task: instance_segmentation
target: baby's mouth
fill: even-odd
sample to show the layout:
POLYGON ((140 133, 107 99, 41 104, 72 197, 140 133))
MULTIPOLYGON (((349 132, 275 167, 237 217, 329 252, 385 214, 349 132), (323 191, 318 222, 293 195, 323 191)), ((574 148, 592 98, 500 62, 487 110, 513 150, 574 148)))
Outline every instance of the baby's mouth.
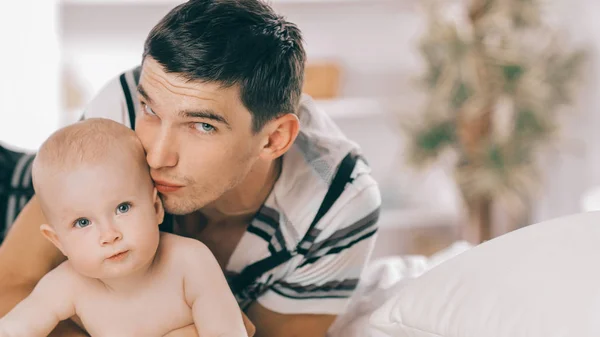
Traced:
POLYGON ((129 251, 130 250, 125 250, 112 255, 107 258, 107 260, 115 261, 119 261, 123 259, 128 255, 129 251))

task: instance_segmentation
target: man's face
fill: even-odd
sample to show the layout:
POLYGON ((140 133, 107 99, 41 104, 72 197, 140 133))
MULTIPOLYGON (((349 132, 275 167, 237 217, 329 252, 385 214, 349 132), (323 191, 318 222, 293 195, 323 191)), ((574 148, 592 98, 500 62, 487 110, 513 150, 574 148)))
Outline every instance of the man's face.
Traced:
POLYGON ((239 86, 224 88, 214 83, 190 82, 177 74, 165 73, 160 65, 148 56, 143 63, 138 92, 142 113, 138 115, 135 130, 145 149, 152 176, 161 195, 166 211, 175 214, 187 214, 197 210, 217 200, 227 192, 236 187, 247 175, 258 158, 264 137, 260 133, 256 135, 252 133, 252 116, 240 101, 239 86))

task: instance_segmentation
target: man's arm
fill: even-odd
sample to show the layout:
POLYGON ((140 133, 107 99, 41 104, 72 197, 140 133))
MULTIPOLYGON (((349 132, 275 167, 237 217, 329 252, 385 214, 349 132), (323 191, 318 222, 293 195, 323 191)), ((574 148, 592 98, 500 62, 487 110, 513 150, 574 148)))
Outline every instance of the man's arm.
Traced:
MULTIPOLYGON (((66 259, 60 251, 44 238, 40 233, 39 226, 46 222, 35 195, 18 216, 4 241, 0 247, 0 316, 3 316, 31 293, 35 286, 41 278, 66 259)), ((71 321, 62 321, 50 336, 55 337, 83 337, 88 336, 71 321)))
MULTIPOLYGON (((198 333, 195 325, 192 324, 187 326, 170 332, 163 337, 198 337, 198 333)), ((242 311, 242 316, 248 337, 254 337, 255 332, 255 328, 253 324, 246 315, 242 311)))
POLYGON ((70 273, 64 266, 59 266, 43 277, 35 287, 31 294, 13 308, 10 312, 0 319, 0 336, 2 333, 7 337, 45 337, 57 326, 60 321, 67 319, 75 314, 72 292, 72 288, 69 281, 70 273))
POLYGON ((327 331, 337 317, 335 315, 315 314, 281 314, 270 310, 264 307, 255 301, 247 310, 248 317, 256 325, 256 333, 255 337, 271 337, 275 336, 282 337, 325 337, 327 331))
MULTIPOLYGON (((283 314, 274 312, 262 306, 255 301, 247 310, 248 318, 244 317, 245 323, 250 323, 250 325, 246 324, 248 336, 261 337, 268 337, 272 336, 285 337, 308 336, 312 337, 319 336, 325 336, 326 332, 337 317, 333 315, 283 314), (255 334, 253 323, 258 327, 255 334), (251 324, 247 319, 250 318, 251 324)), ((174 331, 163 337, 199 337, 194 324, 174 331)))

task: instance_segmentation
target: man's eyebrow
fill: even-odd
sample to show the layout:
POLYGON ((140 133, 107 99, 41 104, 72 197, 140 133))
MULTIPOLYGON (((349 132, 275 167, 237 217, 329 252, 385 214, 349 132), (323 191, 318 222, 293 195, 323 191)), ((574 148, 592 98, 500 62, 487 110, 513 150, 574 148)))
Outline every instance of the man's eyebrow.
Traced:
POLYGON ((140 95, 145 98, 148 102, 152 104, 153 102, 153 101, 149 96, 141 85, 141 84, 137 86, 137 90, 140 95))
POLYGON ((189 111, 185 110, 178 113, 181 118, 200 118, 212 120, 216 121, 225 125, 230 129, 232 129, 228 121, 223 116, 216 113, 211 110, 205 109, 206 110, 193 111, 189 111))

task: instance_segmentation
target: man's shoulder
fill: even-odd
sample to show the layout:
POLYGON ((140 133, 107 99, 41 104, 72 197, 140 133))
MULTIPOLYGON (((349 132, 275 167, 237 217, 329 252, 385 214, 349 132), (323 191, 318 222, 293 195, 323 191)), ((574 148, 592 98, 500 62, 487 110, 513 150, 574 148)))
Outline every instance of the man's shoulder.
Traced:
POLYGON ((107 118, 132 127, 136 114, 139 110, 139 104, 136 99, 137 85, 139 81, 140 66, 127 70, 111 78, 100 90, 85 107, 83 118, 107 118))
POLYGON ((341 185, 341 191, 316 226, 321 233, 326 226, 328 231, 343 227, 348 223, 353 223, 365 216, 364 212, 375 212, 381 203, 378 185, 371 175, 371 170, 366 160, 360 155, 361 150, 358 144, 347 138, 330 117, 309 96, 303 95, 298 113, 301 124, 300 132, 294 144, 283 157, 282 171, 270 197, 265 204, 270 213, 276 214, 270 218, 278 218, 288 245, 296 243, 306 235, 325 199, 332 189, 337 189, 334 185, 341 185), (353 163, 348 176, 342 177, 342 181, 334 181, 349 154, 355 154, 353 163))
POLYGON ((276 184, 274 191, 274 197, 267 200, 266 206, 274 209, 278 214, 283 233, 289 244, 295 245, 311 231, 311 224, 321 236, 354 225, 366 217, 377 217, 381 203, 381 199, 379 187, 376 181, 371 175, 369 166, 362 157, 357 157, 356 162, 348 176, 341 179, 335 179, 341 167, 341 160, 327 168, 323 168, 321 173, 304 160, 300 155, 296 154, 286 158, 289 162, 284 162, 284 170, 287 165, 288 171, 282 170, 281 180, 276 184), (317 223, 313 223, 324 203, 327 204, 326 199, 331 197, 332 191, 337 188, 333 185, 341 185, 339 193, 334 200, 328 200, 329 205, 317 223))

